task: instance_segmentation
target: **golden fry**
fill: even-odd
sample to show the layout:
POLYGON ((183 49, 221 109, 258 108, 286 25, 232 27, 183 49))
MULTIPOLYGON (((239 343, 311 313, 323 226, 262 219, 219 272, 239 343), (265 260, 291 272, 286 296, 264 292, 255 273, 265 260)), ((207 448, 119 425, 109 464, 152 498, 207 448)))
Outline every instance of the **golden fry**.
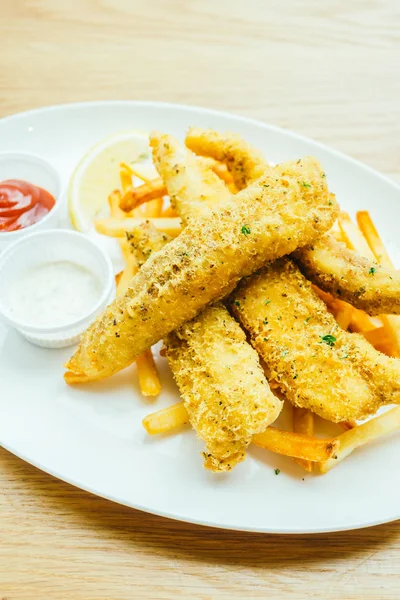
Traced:
MULTIPOLYGON (((292 414, 293 418, 293 432, 298 433, 312 437, 314 434, 314 414, 309 410, 293 406, 293 410, 292 414)), ((306 471, 311 472, 312 470, 312 462, 307 460, 301 459, 296 459, 296 462, 302 466, 306 471)))
POLYGON ((253 437, 253 443, 263 448, 276 453, 312 462, 320 462, 326 460, 337 452, 340 446, 338 439, 318 439, 297 433, 282 431, 273 427, 268 427, 265 432, 258 434, 253 437))
POLYGON ((141 391, 144 396, 157 396, 161 391, 161 385, 151 349, 148 349, 136 359, 136 361, 139 383, 141 391))
POLYGON ((362 233, 352 221, 347 212, 341 212, 338 221, 342 236, 348 248, 357 251, 358 254, 375 262, 375 257, 362 233))
POLYGON ((345 432, 338 436, 336 440, 340 441, 340 446, 332 458, 317 465, 316 466, 320 473, 325 473, 338 464, 356 449, 360 446, 377 439, 400 428, 400 406, 386 412, 380 416, 372 419, 345 432))
POLYGON ((188 423, 189 423, 189 417, 183 401, 181 401, 171 406, 148 415, 141 422, 149 435, 154 435, 169 432, 188 423))
POLYGON ((121 209, 127 212, 141 205, 150 201, 161 197, 167 194, 166 186, 160 177, 137 187, 129 189, 123 196, 121 199, 120 204, 121 209))
MULTIPOLYGON (((273 427, 268 427, 265 432, 257 434, 253 438, 253 443, 263 448, 279 454, 314 462, 319 462, 328 460, 340 447, 340 443, 337 439, 323 440, 291 432, 282 431, 273 427)), ((167 408, 148 415, 143 419, 142 423, 148 433, 152 435, 169 432, 189 422, 188 414, 183 402, 179 402, 167 408)))
POLYGON ((390 258, 375 226, 370 216, 368 211, 359 211, 356 216, 358 225, 378 263, 390 269, 393 269, 393 264, 390 258))

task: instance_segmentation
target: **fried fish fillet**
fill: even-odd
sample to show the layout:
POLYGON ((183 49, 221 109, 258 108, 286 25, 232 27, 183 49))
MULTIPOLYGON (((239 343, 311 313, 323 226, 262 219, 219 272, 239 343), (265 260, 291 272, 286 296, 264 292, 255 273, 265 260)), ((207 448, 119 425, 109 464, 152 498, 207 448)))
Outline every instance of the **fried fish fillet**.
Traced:
MULTIPOLYGON (((254 434, 264 431, 279 415, 283 403, 272 394, 260 365, 257 353, 246 340, 244 332, 222 304, 207 307, 195 318, 168 335, 164 341, 167 359, 187 409, 192 426, 205 444, 204 461, 205 467, 215 472, 228 471, 245 458, 247 448, 254 434)), ((128 238, 133 253, 139 264, 143 265, 149 256, 163 247, 169 240, 148 222, 129 232, 128 238)))
MULTIPOLYGON (((324 291, 329 292, 335 296, 372 315, 385 313, 400 314, 400 274, 393 269, 383 267, 340 244, 333 236, 327 235, 317 240, 310 247, 298 249, 294 258, 304 274, 324 291)), ((186 146, 201 155, 219 159, 224 162, 236 177, 236 184, 239 189, 243 189, 252 182, 262 168, 267 168, 267 163, 260 153, 237 135, 229 134, 220 134, 214 131, 191 128, 186 139, 186 146)))
POLYGON ((263 175, 268 166, 262 153, 258 150, 248 144, 241 136, 231 133, 221 134, 213 130, 204 130, 194 127, 189 129, 185 141, 186 146, 196 154, 202 156, 211 157, 225 164, 232 174, 236 187, 240 190, 244 189, 249 183, 256 180, 263 175))
POLYGON ((191 424, 201 439, 205 442, 207 450, 204 454, 206 468, 216 471, 226 471, 245 458, 246 449, 254 434, 263 432, 278 416, 282 407, 282 402, 272 394, 260 365, 257 353, 246 340, 246 336, 240 326, 221 303, 206 308, 193 320, 186 323, 165 338, 167 359, 187 408, 191 424))
POLYGON ((326 234, 310 246, 296 251, 293 256, 300 269, 304 275, 323 290, 348 302, 355 307, 363 310, 372 316, 384 313, 393 314, 400 314, 400 272, 384 267, 375 262, 361 256, 338 241, 331 235, 326 234))
POLYGON ((302 274, 294 262, 283 257, 242 282, 230 298, 230 308, 251 337, 251 342, 265 362, 269 381, 274 380, 289 401, 296 406, 309 409, 326 419, 336 422, 361 419, 375 413, 380 406, 387 404, 400 403, 400 361, 378 352, 359 334, 346 332, 340 328, 324 304, 313 291, 310 283, 302 274))
MULTIPOLYGON (((237 195, 237 207, 233 208, 231 202, 217 207, 206 216, 188 225, 179 236, 148 260, 133 279, 125 295, 116 299, 83 335, 79 347, 66 366, 73 373, 100 378, 109 376, 130 364, 145 350, 185 322, 193 318, 209 303, 217 301, 232 291, 239 279, 250 274, 266 263, 310 243, 329 229, 337 215, 337 206, 328 199, 328 190, 322 169, 316 159, 304 158, 299 162, 288 162, 273 169, 268 169, 262 177, 237 195)), ((176 155, 173 137, 161 136, 160 153, 176 155)), ((185 167, 177 157, 175 171, 185 167)), ((157 140, 160 136, 154 134, 151 139, 157 140)))

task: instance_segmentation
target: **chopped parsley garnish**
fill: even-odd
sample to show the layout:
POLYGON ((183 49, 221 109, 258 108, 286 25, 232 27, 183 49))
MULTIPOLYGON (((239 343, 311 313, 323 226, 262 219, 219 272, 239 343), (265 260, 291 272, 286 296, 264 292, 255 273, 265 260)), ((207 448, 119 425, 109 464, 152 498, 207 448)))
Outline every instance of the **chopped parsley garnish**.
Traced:
POLYGON ((266 300, 265 303, 267 306, 270 302, 271 304, 271 300, 266 300))
POLYGON ((247 225, 243 225, 241 229, 241 233, 247 236, 247 234, 248 236, 251 232, 250 228, 247 225))
POLYGON ((263 324, 266 325, 268 324, 268 320, 266 317, 263 321, 263 324))
POLYGON ((311 188, 311 185, 308 183, 303 181, 303 184, 302 182, 303 187, 310 188, 311 188))
POLYGON ((294 380, 297 379, 298 375, 297 372, 293 377, 294 380))
POLYGON ((370 268, 368 273, 371 275, 372 275, 376 272, 376 268, 374 267, 372 267, 370 268))
POLYGON ((288 353, 288 350, 284 350, 281 355, 283 359, 288 353))
POLYGON ((235 299, 234 303, 239 309, 240 307, 240 301, 236 300, 235 299))
POLYGON ((333 204, 331 200, 329 200, 328 205, 331 206, 333 204))
POLYGON ((344 354, 339 358, 342 360, 346 359, 347 357, 348 359, 349 354, 346 353, 344 354))
POLYGON ((310 316, 308 317, 304 320, 304 322, 305 324, 309 324, 308 323, 312 317, 310 316))
POLYGON ((280 470, 281 469, 278 468, 274 469, 274 471, 275 475, 279 475, 280 474, 280 470))
POLYGON ((323 342, 332 347, 333 347, 337 339, 336 337, 330 334, 328 334, 324 336, 320 336, 321 340, 320 344, 321 343, 323 342))
POLYGON ((326 173, 324 171, 322 174, 323 179, 324 178, 326 177, 326 173))

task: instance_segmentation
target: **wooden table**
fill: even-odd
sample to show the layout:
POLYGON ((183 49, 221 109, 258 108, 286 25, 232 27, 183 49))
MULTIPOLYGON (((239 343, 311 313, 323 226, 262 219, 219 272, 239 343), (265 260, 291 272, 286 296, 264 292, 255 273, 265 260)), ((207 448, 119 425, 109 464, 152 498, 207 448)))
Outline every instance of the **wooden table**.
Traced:
MULTIPOLYGON (((44 105, 92 99, 146 99, 181 102, 229 110, 292 129, 333 146, 360 159, 400 181, 400 148, 399 5, 397 0, 373 1, 317 0, 270 2, 263 0, 152 0, 34 0, 0 0, 0 21, 3 25, 0 41, 0 116, 44 105)), ((150 600, 255 598, 262 599, 399 599, 400 522, 350 533, 292 537, 226 532, 178 523, 127 509, 80 491, 45 474, 0 449, 0 598, 10 600, 99 600, 146 599, 150 600)))

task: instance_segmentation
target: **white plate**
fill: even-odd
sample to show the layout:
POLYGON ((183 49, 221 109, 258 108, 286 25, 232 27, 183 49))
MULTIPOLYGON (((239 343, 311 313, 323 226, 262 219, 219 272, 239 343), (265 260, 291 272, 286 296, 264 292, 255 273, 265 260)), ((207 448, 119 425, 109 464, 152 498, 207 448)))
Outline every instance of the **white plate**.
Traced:
MULTIPOLYGON (((68 387, 63 380, 63 365, 71 350, 44 350, 31 345, 13 332, 0 325, 0 444, 15 454, 45 471, 84 489, 126 505, 177 519, 231 529, 281 533, 306 533, 352 529, 394 520, 400 518, 400 436, 393 436, 358 451, 325 476, 308 476, 291 460, 256 449, 251 449, 247 460, 227 475, 212 475, 203 469, 200 453, 202 447, 191 430, 167 437, 148 438, 140 422, 147 413, 176 401, 178 396, 164 359, 159 359, 163 388, 162 396, 156 404, 144 401, 139 394, 134 374, 128 369, 104 383, 78 388, 68 387), (282 470, 277 477, 274 472, 275 467, 282 470)), ((251 120, 197 108, 155 103, 103 102, 51 107, 13 116, 0 121, 0 150, 34 152, 48 159, 59 169, 65 185, 74 166, 89 147, 108 134, 125 129, 160 129, 182 137, 188 125, 235 131, 264 151, 269 160, 276 162, 311 154, 321 160, 328 175, 330 187, 336 193, 341 206, 353 213, 357 209, 369 209, 394 260, 400 262, 398 229, 400 188, 369 168, 335 151, 295 134, 251 120)))

